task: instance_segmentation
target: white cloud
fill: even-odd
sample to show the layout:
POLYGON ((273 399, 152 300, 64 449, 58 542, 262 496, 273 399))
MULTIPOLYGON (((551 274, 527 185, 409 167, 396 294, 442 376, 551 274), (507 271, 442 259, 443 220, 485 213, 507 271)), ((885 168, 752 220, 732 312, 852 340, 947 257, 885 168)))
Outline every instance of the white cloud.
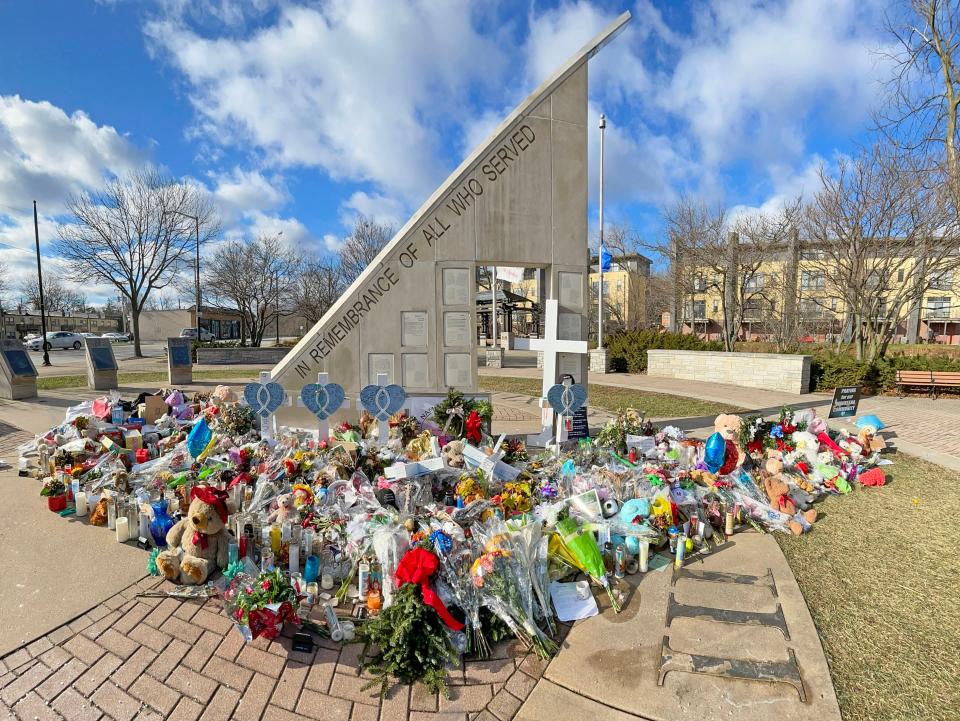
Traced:
POLYGON ((325 234, 323 237, 324 246, 328 252, 335 253, 339 251, 344 245, 346 238, 342 238, 332 234, 325 234))
POLYGON ((212 175, 211 180, 213 184, 212 196, 220 211, 225 223, 232 223, 257 211, 271 210, 280 207, 290 199, 281 177, 274 177, 269 179, 257 170, 245 170, 235 166, 230 172, 212 175))
POLYGON ((336 180, 366 181, 411 205, 421 202, 446 172, 441 137, 435 128, 443 122, 470 114, 465 104, 470 86, 485 81, 500 54, 471 26, 471 12, 464 2, 385 3, 374 0, 334 0, 316 8, 281 4, 276 23, 239 38, 204 38, 174 17, 147 23, 146 30, 153 46, 185 74, 202 126, 221 143, 251 144, 265 152, 268 161, 282 167, 301 166, 320 167, 336 180))
POLYGON ((392 225, 399 228, 402 223, 406 221, 408 215, 406 206, 394 198, 376 193, 357 191, 342 203, 340 215, 342 223, 348 227, 352 226, 358 215, 363 215, 385 225, 392 225))
POLYGON ((656 96, 661 107, 683 120, 697 144, 704 164, 711 168, 747 157, 766 162, 795 161, 804 154, 808 138, 804 125, 812 112, 818 112, 851 129, 866 119, 877 95, 877 78, 882 77, 879 56, 873 51, 883 44, 878 3, 858 0, 788 0, 763 6, 750 2, 723 2, 716 0, 695 11, 694 33, 685 39, 672 75, 656 96))
POLYGON ((81 110, 69 115, 47 101, 36 102, 23 99, 18 95, 0 96, 0 197, 5 207, 0 212, 9 212, 10 207, 27 209, 35 199, 44 213, 61 213, 69 195, 82 189, 100 186, 106 176, 125 173, 145 161, 145 154, 111 126, 97 124, 81 110))

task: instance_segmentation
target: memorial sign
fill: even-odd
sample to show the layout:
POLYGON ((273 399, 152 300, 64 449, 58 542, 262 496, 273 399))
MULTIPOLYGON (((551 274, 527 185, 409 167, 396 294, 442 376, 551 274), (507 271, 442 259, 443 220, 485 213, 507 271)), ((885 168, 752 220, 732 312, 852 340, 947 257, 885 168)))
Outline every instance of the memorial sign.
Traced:
MULTIPOLYGON (((566 62, 511 113, 439 187, 321 319, 272 371, 272 378, 294 395, 324 369, 352 395, 382 374, 416 383, 423 392, 442 394, 451 386, 468 393, 477 391, 475 281, 477 267, 494 264, 514 268, 541 267, 545 297, 557 299, 564 317, 564 340, 581 341, 574 328, 587 328, 589 263, 587 243, 587 112, 588 60, 626 25, 631 15, 625 12, 566 62), (404 348, 416 349, 416 354, 401 353, 404 348)), ((578 354, 567 366, 581 382, 587 383, 587 356, 578 354)), ((297 410, 283 408, 282 417, 297 410)), ((554 374, 547 387, 558 381, 554 374)))
POLYGON ((177 386, 192 383, 192 339, 184 337, 169 337, 167 341, 167 355, 168 377, 170 385, 177 386))
POLYGON ((88 388, 96 390, 107 390, 117 388, 118 384, 117 376, 118 366, 113 352, 113 348, 110 341, 104 338, 87 338, 85 344, 87 367, 88 388))
POLYGON ((0 342, 0 399, 15 400, 37 397, 36 380, 38 373, 21 341, 3 338, 0 342))
POLYGON ((834 418, 851 417, 856 415, 860 394, 860 387, 855 386, 851 387, 836 387, 829 413, 828 418, 834 418))

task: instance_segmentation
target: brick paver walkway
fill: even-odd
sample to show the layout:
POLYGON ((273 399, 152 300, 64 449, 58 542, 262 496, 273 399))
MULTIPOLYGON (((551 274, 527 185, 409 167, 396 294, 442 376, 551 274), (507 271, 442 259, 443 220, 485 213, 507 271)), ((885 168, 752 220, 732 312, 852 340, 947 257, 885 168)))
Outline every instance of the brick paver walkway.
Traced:
POLYGON ((273 642, 259 639, 247 645, 223 613, 220 599, 186 601, 135 596, 142 591, 173 586, 149 576, 72 621, 0 659, 0 721, 95 721, 111 719, 118 721, 292 721, 305 718, 320 721, 425 721, 432 719, 471 721, 510 721, 542 676, 547 664, 534 655, 524 653, 515 642, 498 644, 490 659, 470 661, 450 671, 450 698, 439 697, 420 686, 394 686, 381 702, 378 689, 360 690, 367 680, 358 669, 359 644, 337 644, 321 637, 314 652, 308 654, 292 651, 290 638, 283 635, 273 642))

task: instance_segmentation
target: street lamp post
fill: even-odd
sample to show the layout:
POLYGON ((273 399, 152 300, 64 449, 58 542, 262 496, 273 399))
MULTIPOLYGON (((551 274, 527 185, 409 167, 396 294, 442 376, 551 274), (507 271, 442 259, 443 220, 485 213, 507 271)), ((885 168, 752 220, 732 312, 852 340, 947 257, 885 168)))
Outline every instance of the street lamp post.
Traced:
POLYGON ((37 204, 35 200, 33 202, 33 210, 35 230, 36 255, 38 274, 38 284, 41 319, 41 332, 42 336, 41 345, 43 352, 43 366, 51 366, 49 355, 48 344, 46 336, 45 306, 42 279, 42 274, 40 252, 38 222, 37 204))
POLYGON ((175 214, 193 220, 195 224, 196 240, 195 274, 196 314, 196 322, 197 342, 202 342, 200 323, 201 305, 200 266, 200 237, 199 216, 188 214, 180 211, 172 210, 167 212, 171 214, 175 214))
POLYGON ((597 348, 603 348, 603 310, 604 290, 603 265, 604 215, 604 137, 606 125, 605 115, 601 113, 599 122, 600 138, 599 196, 599 247, 598 251, 599 279, 598 310, 598 337, 597 348))

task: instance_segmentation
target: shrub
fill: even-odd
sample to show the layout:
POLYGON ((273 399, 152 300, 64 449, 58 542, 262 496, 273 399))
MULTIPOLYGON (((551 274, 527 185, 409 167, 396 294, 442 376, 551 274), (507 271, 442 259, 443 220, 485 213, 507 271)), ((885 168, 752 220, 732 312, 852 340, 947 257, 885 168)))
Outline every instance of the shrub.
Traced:
POLYGON ((609 353, 613 369, 619 372, 642 373, 647 371, 647 349, 670 349, 712 351, 719 351, 723 349, 719 341, 706 341, 696 335, 667 332, 653 329, 642 330, 622 331, 608 338, 605 345, 609 353))
POLYGON ((829 391, 839 386, 860 385, 866 392, 887 392, 896 389, 896 370, 923 370, 960 372, 960 359, 946 356, 926 355, 917 356, 895 353, 883 359, 870 363, 858 361, 848 355, 842 354, 819 354, 812 359, 811 368, 811 391, 829 391))

